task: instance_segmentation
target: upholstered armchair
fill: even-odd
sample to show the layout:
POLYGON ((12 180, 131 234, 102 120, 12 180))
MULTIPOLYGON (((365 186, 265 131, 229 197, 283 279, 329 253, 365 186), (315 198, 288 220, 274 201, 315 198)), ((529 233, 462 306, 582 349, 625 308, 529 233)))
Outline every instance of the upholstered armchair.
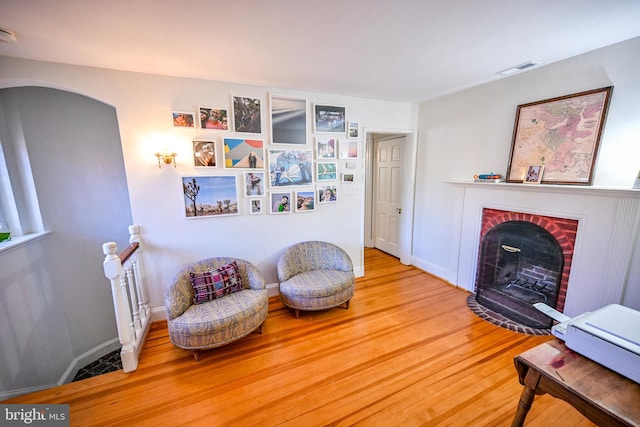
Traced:
POLYGON ((347 253, 339 247, 331 243, 319 241, 308 241, 295 244, 284 250, 277 263, 280 299, 284 305, 294 309, 295 317, 299 318, 299 310, 312 311, 323 310, 342 305, 347 309, 354 292, 354 284, 355 278, 352 261, 347 253))
POLYGON ((224 345, 242 338, 256 330, 262 333, 263 324, 268 314, 268 297, 264 278, 260 271, 251 263, 242 259, 218 257, 201 260, 188 266, 176 274, 165 291, 165 302, 169 335, 171 342, 178 347, 194 351, 194 360, 199 361, 199 351, 224 345), (235 260, 237 267, 229 268, 235 260))

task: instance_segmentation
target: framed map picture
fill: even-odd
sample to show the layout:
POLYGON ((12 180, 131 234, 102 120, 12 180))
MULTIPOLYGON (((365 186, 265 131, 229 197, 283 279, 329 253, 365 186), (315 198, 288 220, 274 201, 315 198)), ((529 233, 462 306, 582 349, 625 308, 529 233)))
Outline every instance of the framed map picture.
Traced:
POLYGON ((541 182, 547 184, 591 185, 600 142, 613 86, 602 88, 518 106, 506 182, 523 183, 531 165, 544 165, 544 175, 541 182))

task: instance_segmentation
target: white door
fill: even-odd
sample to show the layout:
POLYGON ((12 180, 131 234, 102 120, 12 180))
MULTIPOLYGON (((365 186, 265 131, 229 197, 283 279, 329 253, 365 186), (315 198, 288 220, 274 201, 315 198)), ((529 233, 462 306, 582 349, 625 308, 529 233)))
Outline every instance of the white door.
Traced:
POLYGON ((374 197, 373 216, 374 246, 381 250, 399 258, 400 254, 400 216, 402 212, 402 182, 403 148, 406 137, 402 137, 379 141, 375 141, 374 146, 375 159, 374 166, 374 197))

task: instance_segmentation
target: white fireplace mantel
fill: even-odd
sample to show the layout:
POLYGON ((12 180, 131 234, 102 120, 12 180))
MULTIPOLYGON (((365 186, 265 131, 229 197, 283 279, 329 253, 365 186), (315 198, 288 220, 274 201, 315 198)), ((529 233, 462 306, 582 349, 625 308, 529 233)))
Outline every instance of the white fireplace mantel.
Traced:
POLYGON ((532 184, 497 182, 478 182, 471 180, 450 180, 443 182, 457 185, 477 187, 487 189, 498 189, 531 192, 558 193, 582 194, 592 196, 623 197, 636 197, 640 198, 640 189, 636 189, 617 187, 600 187, 577 185, 532 184))
POLYGON ((489 208, 578 220, 578 230, 568 286, 564 312, 571 317, 611 303, 621 303, 636 245, 640 216, 640 190, 633 189, 584 186, 510 183, 483 183, 453 180, 444 182, 462 188, 463 194, 457 285, 473 292, 475 283, 482 213, 482 208, 489 208))

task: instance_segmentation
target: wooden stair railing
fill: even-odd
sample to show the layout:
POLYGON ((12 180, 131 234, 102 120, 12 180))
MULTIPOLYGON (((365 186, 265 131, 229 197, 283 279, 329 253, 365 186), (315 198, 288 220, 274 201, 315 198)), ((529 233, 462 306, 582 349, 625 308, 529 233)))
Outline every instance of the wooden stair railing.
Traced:
POLYGON ((124 372, 130 372, 136 370, 150 326, 150 308, 142 261, 142 255, 143 245, 140 236, 140 227, 132 224, 129 228, 130 238, 130 245, 118 256, 116 243, 108 242, 103 244, 103 251, 106 256, 103 263, 105 276, 110 280, 119 339, 122 346, 121 357, 124 372))

